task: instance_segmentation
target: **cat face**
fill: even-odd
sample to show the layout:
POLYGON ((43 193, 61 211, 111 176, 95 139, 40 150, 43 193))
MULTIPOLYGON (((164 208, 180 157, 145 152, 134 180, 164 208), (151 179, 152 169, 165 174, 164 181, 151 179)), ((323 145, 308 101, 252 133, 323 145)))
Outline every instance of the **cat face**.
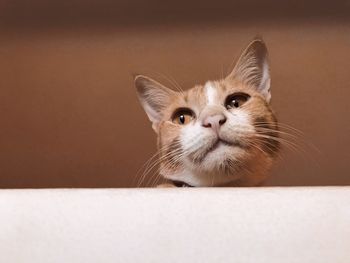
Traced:
POLYGON ((165 178, 176 181, 180 181, 193 186, 240 185, 256 185, 261 183, 265 178, 279 147, 278 138, 277 121, 269 105, 271 96, 270 89, 270 79, 267 58, 267 49, 262 40, 257 39, 250 43, 239 59, 231 74, 224 79, 215 81, 209 81, 202 85, 198 85, 186 91, 174 91, 147 77, 138 75, 135 79, 135 83, 140 101, 152 123, 153 128, 158 135, 158 143, 161 161, 160 166, 160 172, 165 178))

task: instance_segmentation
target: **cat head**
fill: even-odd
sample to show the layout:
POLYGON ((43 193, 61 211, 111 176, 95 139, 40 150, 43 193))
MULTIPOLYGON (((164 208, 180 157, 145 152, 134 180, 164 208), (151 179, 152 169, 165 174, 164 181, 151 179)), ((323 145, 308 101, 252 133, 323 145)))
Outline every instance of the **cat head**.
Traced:
POLYGON ((160 172, 163 177, 175 181, 180 181, 193 186, 232 185, 254 185, 261 184, 264 180, 275 156, 279 150, 277 121, 269 105, 271 97, 269 68, 267 48, 261 39, 254 39, 242 53, 231 73, 224 79, 207 82, 203 85, 198 85, 186 91, 175 91, 146 76, 139 75, 134 79, 139 99, 158 136, 158 144, 160 156, 160 172))

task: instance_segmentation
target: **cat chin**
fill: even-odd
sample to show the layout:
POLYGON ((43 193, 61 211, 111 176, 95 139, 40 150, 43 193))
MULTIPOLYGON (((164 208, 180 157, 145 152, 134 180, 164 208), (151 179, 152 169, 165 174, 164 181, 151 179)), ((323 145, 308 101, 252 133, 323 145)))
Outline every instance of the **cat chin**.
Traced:
POLYGON ((225 165, 229 165, 231 161, 233 162, 238 159, 243 155, 245 154, 245 150, 240 147, 220 143, 215 150, 212 151, 207 154, 201 164, 201 169, 209 171, 224 168, 225 165))
POLYGON ((200 165, 191 163, 189 159, 186 160, 182 168, 175 171, 166 171, 164 170, 161 172, 162 176, 170 180, 183 182, 191 186, 200 187, 223 186, 253 186, 260 185, 265 180, 267 172, 272 164, 272 160, 263 155, 258 152, 257 154, 252 154, 244 150, 235 147, 234 150, 223 148, 218 151, 214 154, 214 152, 200 165))

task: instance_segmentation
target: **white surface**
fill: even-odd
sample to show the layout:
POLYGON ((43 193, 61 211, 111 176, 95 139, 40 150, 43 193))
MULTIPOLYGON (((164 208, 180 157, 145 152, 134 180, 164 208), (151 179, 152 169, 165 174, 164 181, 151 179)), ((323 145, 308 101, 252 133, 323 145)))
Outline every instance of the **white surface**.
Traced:
POLYGON ((202 189, 186 188, 164 189, 122 189, 70 190, 66 189, 52 190, 0 190, 0 262, 157 262, 313 262, 350 262, 350 187, 326 187, 324 188, 246 188, 202 189))

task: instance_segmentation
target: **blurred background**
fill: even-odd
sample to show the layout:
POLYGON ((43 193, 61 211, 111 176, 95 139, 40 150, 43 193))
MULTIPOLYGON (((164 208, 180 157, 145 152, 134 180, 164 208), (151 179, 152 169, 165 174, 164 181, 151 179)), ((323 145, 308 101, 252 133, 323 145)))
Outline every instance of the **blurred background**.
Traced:
POLYGON ((1 0, 0 8, 0 188, 59 187, 134 187, 137 172, 156 150, 156 137, 146 116, 138 103, 133 85, 133 73, 140 73, 148 75, 171 87, 169 80, 173 78, 185 89, 206 81, 220 78, 223 72, 229 72, 231 64, 254 36, 262 35, 270 51, 272 83, 272 104, 280 121, 304 132, 297 140, 288 139, 299 145, 297 149, 285 147, 266 185, 279 186, 322 185, 350 185, 349 161, 350 155, 350 1, 280 1, 276 0, 224 1, 189 1, 93 0, 87 1, 1 0))

